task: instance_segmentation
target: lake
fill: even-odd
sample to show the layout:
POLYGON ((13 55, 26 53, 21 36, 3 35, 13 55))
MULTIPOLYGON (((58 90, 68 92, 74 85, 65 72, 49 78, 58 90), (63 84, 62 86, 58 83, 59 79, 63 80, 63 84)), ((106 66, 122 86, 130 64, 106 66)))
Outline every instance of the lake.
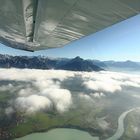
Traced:
POLYGON ((56 128, 58 129, 54 129, 44 133, 35 133, 28 135, 24 137, 15 139, 16 140, 40 140, 38 139, 43 140, 99 140, 99 138, 97 137, 93 137, 89 134, 86 132, 74 129, 56 128))

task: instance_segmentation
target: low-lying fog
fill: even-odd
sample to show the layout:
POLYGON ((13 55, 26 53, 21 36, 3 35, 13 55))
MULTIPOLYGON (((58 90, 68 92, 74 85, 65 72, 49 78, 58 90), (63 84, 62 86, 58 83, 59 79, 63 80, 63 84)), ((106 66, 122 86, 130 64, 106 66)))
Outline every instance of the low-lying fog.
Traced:
POLYGON ((140 99, 140 93, 139 95, 140 87, 140 75, 127 74, 116 72, 103 71, 99 72, 75 72, 59 70, 45 70, 23 69, 0 69, 0 92, 6 92, 4 93, 10 92, 14 96, 7 101, 7 105, 5 109, 5 114, 9 114, 17 110, 26 114, 30 114, 34 113, 38 111, 46 111, 54 110, 58 112, 58 113, 62 113, 74 107, 78 100, 80 102, 85 102, 87 101, 93 103, 97 103, 101 105, 109 104, 109 100, 107 100, 109 98, 115 101, 119 104, 121 103, 135 105, 135 99, 140 99), (125 95, 129 95, 129 97, 124 98, 123 94, 125 95), (118 99, 117 100, 117 96, 122 97, 118 99), (107 102, 104 102, 105 98, 107 102), (75 102, 75 97, 77 99, 75 102), (131 100, 131 103, 128 101, 131 100))

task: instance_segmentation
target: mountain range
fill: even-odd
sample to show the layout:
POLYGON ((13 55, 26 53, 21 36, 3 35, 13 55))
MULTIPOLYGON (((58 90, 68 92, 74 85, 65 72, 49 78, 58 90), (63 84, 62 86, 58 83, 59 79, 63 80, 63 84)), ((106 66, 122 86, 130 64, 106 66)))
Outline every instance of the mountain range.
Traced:
POLYGON ((53 58, 38 56, 13 56, 0 54, 0 67, 3 68, 9 68, 13 67, 18 68, 22 68, 41 69, 57 69, 62 70, 81 71, 94 71, 107 70, 111 70, 116 69, 121 71, 122 70, 131 70, 135 71, 140 70, 140 63, 138 62, 134 62, 129 60, 127 61, 109 61, 91 60, 85 60, 81 58, 78 56, 74 58, 70 59, 71 58, 53 58))
POLYGON ((87 60, 85 60, 79 57, 76 57, 72 59, 63 58, 53 59, 51 58, 38 56, 38 57, 19 56, 1 55, 0 56, 0 67, 3 68, 12 68, 10 67, 19 68, 23 68, 40 69, 52 69, 63 70, 80 71, 100 71, 105 69, 98 67, 100 66, 95 65, 94 63, 87 60))

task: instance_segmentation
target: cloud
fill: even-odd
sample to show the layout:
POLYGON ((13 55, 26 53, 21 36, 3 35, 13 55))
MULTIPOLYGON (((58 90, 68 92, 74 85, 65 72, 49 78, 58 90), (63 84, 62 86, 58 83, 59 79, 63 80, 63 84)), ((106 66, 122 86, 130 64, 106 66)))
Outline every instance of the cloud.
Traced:
POLYGON ((121 85, 117 82, 113 80, 111 80, 105 79, 107 80, 102 80, 96 81, 98 80, 94 81, 90 80, 83 83, 86 87, 92 90, 99 91, 111 92, 112 93, 116 91, 121 91, 122 90, 121 85))
POLYGON ((11 115, 14 111, 15 110, 11 107, 7 107, 5 110, 5 114, 7 115, 11 115))
MULTIPOLYGON (((73 98, 80 97, 78 100, 83 99, 88 102, 90 101, 109 96, 109 93, 114 94, 117 92, 120 92, 124 90, 124 87, 129 87, 140 88, 140 76, 138 75, 127 74, 116 72, 103 71, 99 72, 76 72, 60 70, 46 70, 24 69, 15 69, 0 69, 0 81, 4 80, 5 81, 12 81, 7 84, 0 85, 0 90, 3 91, 7 90, 10 91, 14 91, 16 95, 13 100, 15 100, 11 103, 11 107, 14 106, 18 110, 30 114, 38 111, 43 110, 47 111, 51 109, 54 109, 60 113, 62 113, 69 110, 73 104, 73 98), (78 91, 74 91, 69 87, 76 87, 72 89, 76 90, 78 91), (14 80, 18 85, 12 83, 14 80), (72 82, 70 84, 64 82, 72 82), (22 81, 22 84, 18 83, 22 81), (77 87, 74 86, 77 85, 77 87), (75 83, 76 80, 76 85, 75 83)), ((12 112, 12 108, 8 108, 5 110, 6 114, 12 112)))
POLYGON ((90 96, 83 93, 79 94, 79 97, 86 100, 91 100, 91 97, 90 96))
MULTIPOLYGON (((18 96, 20 96, 15 99, 15 105, 18 110, 21 110, 27 113, 31 112, 35 112, 43 109, 47 109, 50 108, 51 105, 53 105, 57 111, 61 113, 68 110, 70 107, 72 103, 72 98, 71 93, 68 89, 64 89, 60 87, 60 82, 70 77, 74 77, 74 73, 72 72, 57 70, 59 71, 51 70, 45 70, 25 69, 0 69, 0 80, 5 80, 29 82, 32 83, 33 87, 26 87, 26 86, 18 91, 18 96), (54 82, 54 79, 56 79, 58 80, 54 82)), ((5 90, 10 88, 11 86, 12 85, 7 85, 3 87, 1 87, 1 90, 5 90)))
POLYGON ((70 91, 66 89, 59 89, 50 88, 46 89, 40 94, 45 96, 47 97, 54 103, 55 107, 57 110, 57 111, 62 112, 67 111, 65 110, 69 110, 68 109, 72 103, 72 99, 70 91))
MULTIPOLYGON (((51 81, 48 81, 47 79, 46 85, 43 81, 44 84, 41 84, 37 85, 38 89, 38 91, 35 91, 30 88, 22 89, 20 90, 18 94, 19 96, 16 100, 16 106, 22 110, 26 111, 27 113, 31 112, 35 112, 41 110, 41 109, 46 110, 50 109, 53 106, 57 111, 61 113, 68 110, 70 107, 72 103, 72 98, 71 93, 70 91, 66 89, 62 89, 56 84, 51 81)), ((37 84, 36 82, 35 84, 37 84)))
POLYGON ((30 95, 36 92, 34 91, 36 90, 34 90, 30 88, 24 88, 26 89, 21 89, 18 94, 18 95, 22 97, 22 96, 25 97, 30 95))
POLYGON ((35 95, 31 95, 27 97, 18 97, 15 101, 16 107, 19 107, 17 108, 19 111, 23 111, 29 114, 32 113, 33 113, 39 110, 46 110, 50 109, 52 104, 51 105, 51 101, 47 98, 43 96, 35 95))
POLYGON ((6 85, 0 86, 0 91, 2 91, 13 90, 14 86, 11 84, 6 85))
POLYGON ((92 93, 89 95, 95 98, 98 98, 105 97, 105 94, 101 92, 102 93, 94 92, 96 93, 92 93))
POLYGON ((133 87, 140 88, 140 78, 139 80, 140 76, 138 75, 133 76, 130 74, 126 74, 117 72, 113 72, 103 71, 104 72, 90 73, 85 73, 84 78, 84 80, 83 85, 87 88, 96 92, 104 92, 115 93, 116 91, 120 91, 124 88, 122 87, 133 87))
POLYGON ((31 80, 38 81, 54 79, 55 77, 55 79, 59 79, 61 81, 70 77, 72 77, 76 74, 73 72, 61 70, 57 70, 57 73, 56 70, 45 70, 29 69, 18 69, 12 68, 10 69, 0 69, 0 80, 8 80, 23 81, 33 81, 31 80))

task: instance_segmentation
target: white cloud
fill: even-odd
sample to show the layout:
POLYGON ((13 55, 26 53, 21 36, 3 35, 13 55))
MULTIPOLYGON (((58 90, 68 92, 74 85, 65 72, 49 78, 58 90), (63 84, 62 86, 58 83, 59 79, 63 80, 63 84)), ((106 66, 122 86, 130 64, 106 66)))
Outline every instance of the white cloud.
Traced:
POLYGON ((103 71, 101 72, 85 73, 85 74, 81 76, 83 77, 84 81, 83 85, 85 85, 85 87, 91 90, 94 90, 98 92, 108 92, 113 93, 117 91, 121 91, 123 87, 124 86, 128 87, 130 86, 135 87, 139 87, 140 89, 140 76, 138 75, 132 76, 134 75, 128 74, 127 74, 116 72, 103 71))
POLYGON ((72 103, 72 99, 70 91, 66 89, 62 89, 48 88, 49 89, 45 89, 44 92, 43 90, 41 94, 44 96, 48 97, 54 104, 56 108, 59 112, 63 112, 67 110, 68 110, 68 109, 72 103))
POLYGON ((96 93, 91 93, 90 96, 97 98, 105 97, 105 94, 101 92, 102 93, 94 92, 96 93))
POLYGON ((61 81, 70 77, 73 77, 75 73, 73 72, 61 70, 45 70, 29 69, 18 69, 12 68, 10 69, 0 69, 0 79, 3 80, 8 80, 23 81, 32 81, 30 80, 38 81, 54 79, 55 78, 60 80, 61 81))
POLYGON ((5 114, 8 115, 12 114, 14 111, 15 110, 11 107, 9 107, 5 109, 5 114))
POLYGON ((2 91, 13 90, 14 86, 11 84, 6 85, 0 86, 0 91, 2 91))
POLYGON ((18 94, 18 95, 22 97, 22 96, 25 97, 35 93, 35 92, 33 89, 29 88, 24 88, 26 89, 21 89, 18 94))
POLYGON ((16 107, 19 107, 17 108, 21 110, 19 111, 23 111, 30 114, 31 113, 33 113, 39 110, 47 110, 51 108, 51 101, 47 98, 43 96, 35 95, 31 95, 27 97, 18 97, 15 102, 16 103, 16 107))
MULTIPOLYGON (((37 111, 44 108, 47 105, 53 104, 57 110, 57 111, 62 112, 67 111, 69 108, 72 102, 72 99, 70 91, 66 89, 61 89, 60 84, 61 81, 70 77, 74 77, 75 72, 71 72, 60 70, 57 71, 53 70, 45 70, 25 69, 17 69, 11 68, 13 69, 0 69, 0 80, 11 80, 18 81, 31 82, 34 86, 38 88, 38 91, 36 91, 32 89, 29 87, 25 87, 24 89, 20 89, 19 93, 18 94, 19 97, 16 100, 16 105, 18 108, 28 112, 32 112, 37 111), (59 80, 55 82, 52 80, 55 79, 54 78, 59 80), (36 95, 31 95, 34 94, 36 95)), ((3 90, 8 88, 8 86, 4 87, 3 86, 3 90)))
POLYGON ((78 95, 80 96, 79 97, 84 99, 87 100, 91 100, 91 97, 89 95, 82 93, 78 95))
POLYGON ((44 80, 38 80, 33 84, 37 87, 38 87, 41 92, 45 89, 49 89, 47 88, 51 89, 49 88, 54 89, 59 89, 60 88, 60 84, 57 80, 57 82, 55 82, 51 79, 48 80, 48 79, 44 80))
MULTIPOLYGON (((18 109, 27 113, 34 112, 41 110, 47 110, 53 108, 52 106, 54 106, 57 111, 61 113, 65 111, 69 110, 73 102, 72 99, 72 95, 70 90, 62 88, 61 85, 63 81, 69 78, 74 79, 77 74, 82 80, 82 84, 84 85, 83 89, 79 89, 85 91, 88 89, 92 92, 88 95, 85 93, 80 94, 80 98, 88 99, 99 98, 106 96, 106 93, 114 93, 117 91, 122 91, 124 87, 130 87, 140 88, 140 77, 139 75, 135 75, 127 74, 116 72, 103 71, 99 72, 75 72, 59 70, 46 70, 24 69, 0 69, 0 80, 7 80, 22 81, 26 83, 30 81, 31 85, 26 84, 18 87, 19 86, 15 87, 11 84, 2 86, 0 86, 0 90, 4 91, 8 89, 10 90, 14 89, 18 89, 18 96, 15 100, 15 107, 18 109)), ((73 85, 76 83, 72 83, 73 85)), ((81 83, 81 81, 78 82, 81 83)))
POLYGON ((106 79, 106 80, 93 81, 91 80, 84 82, 84 85, 88 88, 92 90, 99 91, 111 92, 112 93, 116 91, 121 91, 122 88, 121 88, 120 84, 114 81, 115 80, 110 80, 106 79))

